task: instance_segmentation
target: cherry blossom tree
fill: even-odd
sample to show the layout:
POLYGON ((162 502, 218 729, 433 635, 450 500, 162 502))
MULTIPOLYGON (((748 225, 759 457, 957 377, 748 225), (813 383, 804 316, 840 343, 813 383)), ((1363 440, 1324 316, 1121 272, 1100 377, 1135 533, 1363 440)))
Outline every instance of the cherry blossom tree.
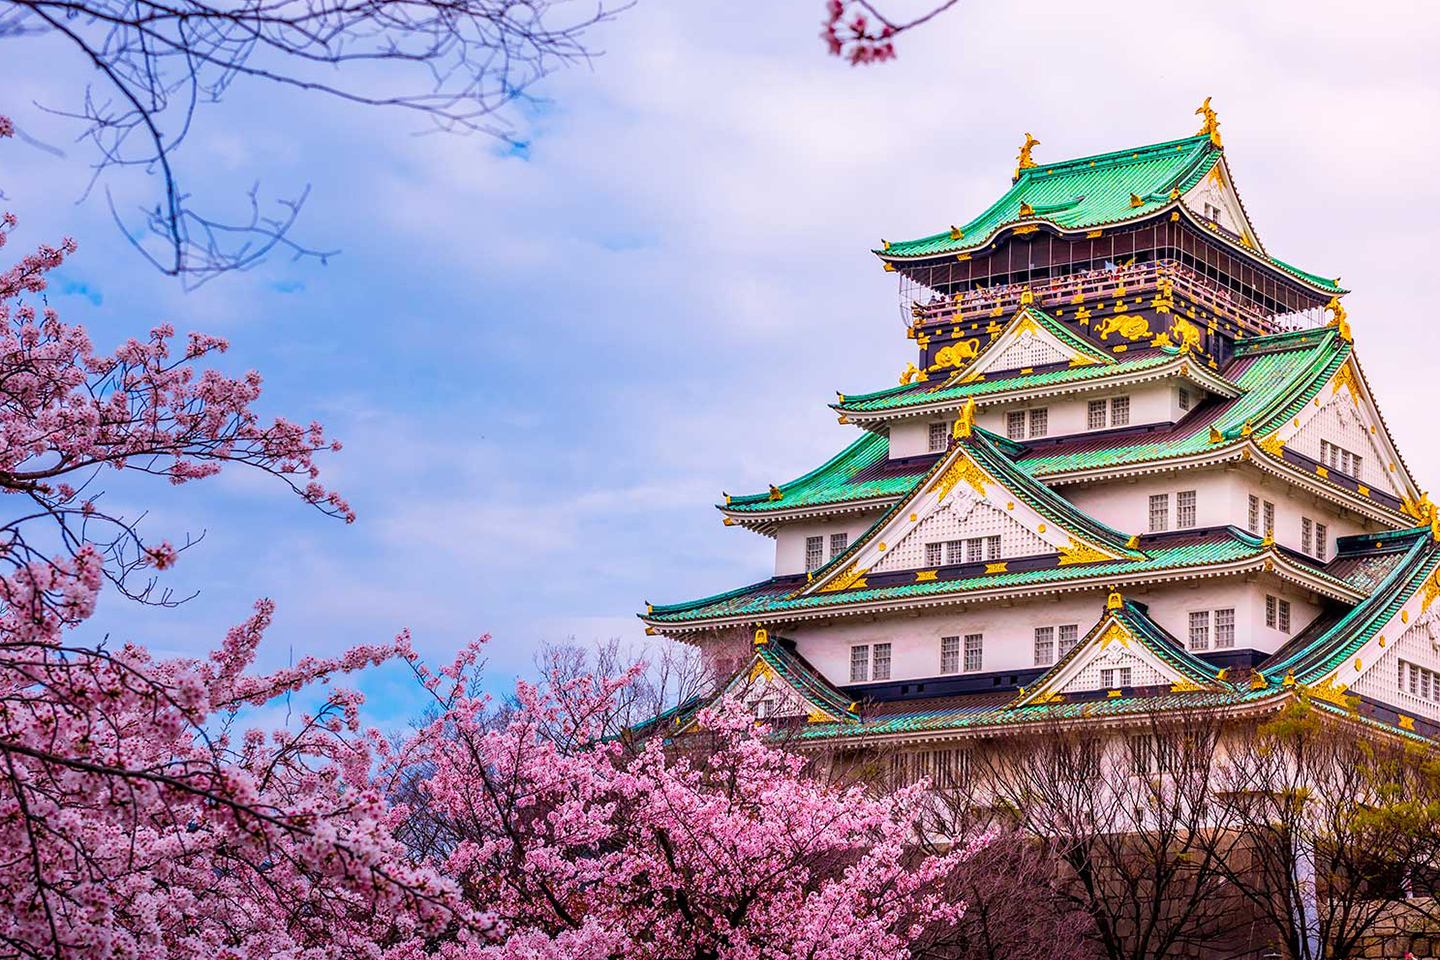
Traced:
MULTIPOLYGON (((273 675, 250 672, 272 607, 264 602, 205 659, 157 660, 139 646, 110 647, 75 642, 105 584, 139 602, 173 603, 152 578, 176 560, 175 546, 145 538, 133 518, 105 509, 100 480, 113 470, 188 484, 235 465, 270 473, 323 513, 350 520, 349 506, 319 482, 315 455, 334 447, 318 424, 263 423, 253 408, 261 383, 254 372, 234 379, 197 365, 225 348, 224 340, 196 334, 177 346, 164 326, 107 354, 96 352, 83 328, 66 324, 41 301, 47 273, 75 251, 73 241, 37 249, 0 274, 0 494, 8 508, 0 533, 0 894, 0 954, 32 957, 377 956, 452 918, 445 881, 407 861, 393 834, 397 815, 370 777, 373 737, 359 730, 356 695, 334 690, 291 730, 234 733, 240 712, 345 672, 409 654, 408 640, 357 647, 334 659, 307 658, 273 675)), ((0 245, 11 237, 17 220, 0 216, 0 245)), ((0 117, 0 137, 13 131, 0 117)))
POLYGON ((460 885, 471 908, 489 914, 496 943, 461 935, 447 950, 454 957, 583 958, 900 958, 923 955, 924 944, 963 915, 963 903, 945 896, 945 880, 985 837, 928 856, 917 851, 916 827, 926 798, 918 787, 888 795, 828 782, 803 756, 780 747, 741 705, 724 699, 697 713, 693 732, 677 738, 606 735, 618 695, 639 676, 639 667, 615 678, 553 676, 540 685, 519 684, 515 709, 498 713, 486 697, 473 693, 477 646, 438 675, 417 667, 440 708, 439 716, 398 751, 390 766, 400 780, 411 776, 412 837, 418 854, 460 885))
POLYGON ((960 0, 939 0, 926 6, 920 14, 902 18, 882 11, 878 5, 870 0, 826 0, 826 15, 821 35, 830 54, 844 59, 852 65, 874 64, 894 59, 896 55, 895 41, 899 35, 929 22, 957 5, 960 0))

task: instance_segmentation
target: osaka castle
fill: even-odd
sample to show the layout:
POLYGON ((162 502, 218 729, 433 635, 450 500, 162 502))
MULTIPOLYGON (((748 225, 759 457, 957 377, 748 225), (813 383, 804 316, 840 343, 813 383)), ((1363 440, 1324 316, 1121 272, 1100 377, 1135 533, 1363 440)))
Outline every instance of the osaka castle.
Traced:
MULTIPOLYGON (((918 239, 883 243, 872 252, 897 280, 914 359, 888 387, 840 394, 831 404, 840 426, 836 455, 799 477, 716 504, 725 524, 775 541, 774 570, 754 582, 689 602, 648 605, 641 617, 649 632, 698 646, 728 689, 768 721, 789 724, 804 742, 943 744, 1047 722, 1115 722, 1194 710, 1261 716, 1303 695, 1319 707, 1404 737, 1436 737, 1440 715, 1440 520, 1407 468, 1366 377, 1339 281, 1293 266, 1273 254, 1246 213, 1208 100, 1196 136, 1047 164, 1031 157, 1038 141, 1027 134, 1010 184, 986 210, 918 239)), ((683 729, 698 700, 665 719, 683 729)))

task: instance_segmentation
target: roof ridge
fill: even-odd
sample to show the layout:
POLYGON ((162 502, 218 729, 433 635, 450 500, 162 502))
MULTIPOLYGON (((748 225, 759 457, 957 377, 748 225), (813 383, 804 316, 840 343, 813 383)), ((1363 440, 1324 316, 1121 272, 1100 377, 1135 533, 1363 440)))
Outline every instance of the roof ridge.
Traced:
MULTIPOLYGON (((1095 154, 1050 162, 1027 168, 1022 172, 1021 179, 1033 174, 1038 175, 1046 171, 1051 171, 1094 164, 1098 166, 1101 161, 1120 163, 1137 159, 1136 154, 1156 153, 1173 149, 1178 145, 1192 145, 1209 144, 1209 137, 1206 133, 1197 135, 1144 145, 1117 149, 1095 154)), ((1218 153, 1221 148, 1213 148, 1218 153)))
MULTIPOLYGON (((861 436, 819 466, 776 487, 782 492, 781 502, 785 490, 811 480, 827 471, 846 458, 860 452, 862 447, 877 446, 882 442, 886 445, 888 454, 888 437, 869 431, 864 431, 861 436)), ((773 495, 768 492, 730 496, 725 504, 717 504, 717 509, 741 503, 746 504, 771 501, 773 495)))

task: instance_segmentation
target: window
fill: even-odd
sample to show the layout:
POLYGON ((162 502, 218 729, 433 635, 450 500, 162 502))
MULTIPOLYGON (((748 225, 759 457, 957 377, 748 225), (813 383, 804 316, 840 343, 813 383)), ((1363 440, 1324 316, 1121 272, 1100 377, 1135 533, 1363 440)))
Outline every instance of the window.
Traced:
POLYGON ((1360 476, 1362 468, 1362 458, 1325 440, 1321 440, 1321 461, 1327 468, 1341 472, 1355 478, 1360 476))
POLYGON ((832 560, 836 557, 844 553, 848 545, 848 533, 831 533, 829 543, 829 555, 832 560))
POLYGON ((1194 528, 1197 524, 1197 491, 1181 491, 1176 494, 1176 523, 1177 529, 1194 528))
POLYGON ((1214 610, 1214 645, 1216 649, 1232 649, 1235 645, 1235 611, 1233 607, 1214 610))
POLYGON ((952 565, 965 562, 965 552, 967 541, 957 540, 926 543, 926 564, 932 566, 938 566, 942 564, 952 565))
POLYGON ((1407 661, 1399 661, 1398 689, 1402 694, 1406 692, 1432 702, 1440 702, 1440 674, 1407 661))
POLYGON ((1177 768, 1182 761, 1184 744, 1180 737, 1169 735, 1140 734, 1129 737, 1132 758, 1135 773, 1142 776, 1170 772, 1177 768))
POLYGON ((1194 611, 1189 613, 1189 645, 1191 650, 1208 650, 1210 646, 1210 611, 1194 611))
POLYGON ((940 669, 942 674, 954 674, 960 672, 960 662, 961 640, 959 636, 941 637, 941 662, 940 669))
POLYGON ((1078 638, 1078 624, 1060 625, 1058 629, 1059 653, 1062 656, 1069 652, 1076 645, 1078 638))
POLYGON ((1263 510, 1264 526, 1263 531, 1265 535, 1273 538, 1274 534, 1275 520, 1275 506, 1273 502, 1267 501, 1263 501, 1263 510))
POLYGON ((1034 666, 1048 666, 1054 661, 1055 628, 1050 626, 1034 628, 1034 666))
POLYGON ((1160 494, 1149 496, 1149 532, 1162 532, 1169 529, 1169 494, 1160 494))
POLYGON ((949 424, 943 421, 938 422, 931 422, 928 426, 928 449, 931 453, 947 450, 949 437, 949 424))
POLYGON ((1250 495, 1248 499, 1248 507, 1247 528, 1250 532, 1259 534, 1260 530, 1259 524, 1260 520, 1260 499, 1254 495, 1250 495))
POLYGON ((1130 421, 1130 398, 1126 396, 1111 398, 1110 407, 1110 423, 1112 427, 1128 425, 1130 421))
MULTIPOLYGON (((1001 550, 1001 538, 998 534, 985 537, 970 538, 964 541, 964 562, 973 563, 994 561, 999 558, 1001 550)), ((950 562, 960 562, 958 558, 950 562)), ((954 541, 957 545, 962 541, 954 541)))
POLYGON ((1026 414, 1022 411, 1006 413, 1006 436, 1012 440, 1021 440, 1025 438, 1026 414))
POLYGON ((973 634, 964 636, 964 672, 972 672, 981 670, 983 659, 983 634, 973 634))
POLYGON ((1328 530, 1327 525, 1302 516, 1301 529, 1301 552, 1311 555, 1321 560, 1326 560, 1328 549, 1328 530))
POLYGON ((1048 432, 1048 407, 1029 410, 1029 434, 1030 438, 1044 437, 1048 432))
POLYGON ((1132 668, 1127 667, 1107 668, 1101 670, 1101 684, 1103 688, 1113 689, 1132 686, 1132 668))
POLYGON ((1087 406, 1087 429, 1092 430, 1104 429, 1107 424, 1107 405, 1105 400, 1091 400, 1087 406))
POLYGON ((892 645, 888 643, 876 643, 873 648, 872 668, 871 679, 876 681, 889 680, 891 675, 891 651, 892 645))
POLYGON ((764 719, 773 715, 776 705, 776 700, 772 693, 766 693, 763 697, 754 703, 756 719, 764 719))
POLYGON ((1217 224, 1220 222, 1221 212, 1220 208, 1208 202, 1203 204, 1204 210, 1204 217, 1209 220, 1217 224))
POLYGON ((1291 626, 1291 605, 1289 601, 1275 597, 1271 595, 1266 595, 1266 626, 1288 634, 1291 626))
POLYGON ((1181 386, 1178 390, 1178 405, 1181 411, 1189 411, 1192 406, 1192 395, 1188 388, 1181 386))
POLYGON ((893 786, 908 786, 923 779, 929 781, 931 787, 938 789, 951 789, 961 786, 969 780, 971 767, 969 751, 961 747, 935 750, 909 751, 892 755, 890 760, 891 778, 893 786))
POLYGON ((824 562, 823 553, 825 540, 824 536, 807 536, 805 543, 805 566, 807 571, 817 570, 824 562))
POLYGON ((870 645, 866 644, 851 646, 850 677, 850 682, 866 682, 869 678, 870 645))

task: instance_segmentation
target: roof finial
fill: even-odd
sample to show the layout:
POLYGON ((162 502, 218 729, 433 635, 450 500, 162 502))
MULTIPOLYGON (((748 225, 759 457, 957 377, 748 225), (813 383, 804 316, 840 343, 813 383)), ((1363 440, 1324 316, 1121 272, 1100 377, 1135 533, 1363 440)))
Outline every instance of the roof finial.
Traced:
POLYGON ((1020 150, 1017 160, 1017 165, 1012 182, 1018 181, 1022 171, 1036 166, 1031 154, 1034 147, 1040 144, 1039 140, 1033 137, 1028 131, 1025 135, 1025 141, 1020 150))
POLYGON ((1118 610, 1122 608, 1124 603, 1122 594, 1117 590, 1113 590, 1108 594, 1106 605, 1107 610, 1118 610))
POLYGON ((1201 106, 1194 112, 1204 117, 1204 122, 1197 135, 1207 135, 1214 147, 1219 148, 1223 147, 1219 130, 1219 123, 1217 113, 1211 106, 1211 97, 1207 96, 1201 106))

